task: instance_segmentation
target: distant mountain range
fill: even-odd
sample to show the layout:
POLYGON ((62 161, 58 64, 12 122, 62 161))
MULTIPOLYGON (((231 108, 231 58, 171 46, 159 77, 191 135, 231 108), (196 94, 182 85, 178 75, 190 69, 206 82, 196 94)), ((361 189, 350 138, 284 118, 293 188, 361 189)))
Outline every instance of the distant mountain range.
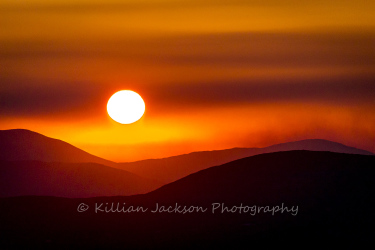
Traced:
POLYGON ((309 151, 289 151, 263 154, 237 160, 197 172, 147 194, 125 197, 99 197, 83 199, 68 199, 49 197, 16 197, 0 199, 0 230, 2 236, 1 246, 29 248, 33 246, 55 248, 73 247, 88 248, 116 248, 124 246, 131 249, 245 249, 253 247, 255 243, 264 245, 270 242, 279 244, 283 243, 312 242, 321 244, 332 243, 337 244, 349 241, 353 243, 373 241, 375 217, 373 212, 375 187, 375 156, 309 151), (140 206, 148 208, 148 212, 115 212, 117 205, 120 209, 140 206), (182 213, 184 207, 198 207, 207 208, 206 212, 192 212, 182 213), (81 205, 88 211, 77 212, 81 205), (164 210, 160 211, 162 205, 165 209, 170 206, 170 213, 164 210), (105 212, 105 207, 110 208, 114 206, 113 211, 105 212), (152 213, 157 207, 159 212, 152 213), (213 214, 213 207, 218 207, 213 214), (273 215, 271 209, 275 209, 273 215))
POLYGON ((368 188, 375 192, 375 182, 370 184, 375 178, 375 156, 356 155, 330 152, 317 152, 301 150, 267 153, 244 158, 221 165, 202 170, 160 188, 145 195, 148 200, 171 202, 175 201, 200 204, 209 201, 227 201, 233 203, 244 201, 251 201, 258 204, 280 201, 303 201, 299 199, 317 199, 313 196, 343 195, 344 192, 363 195, 371 190, 364 190, 368 188), (356 189, 360 187, 361 192, 356 189))
POLYGON ((82 162, 91 162, 114 167, 115 163, 90 154, 72 145, 61 140, 51 138, 29 130, 21 129, 14 129, 10 130, 0 130, 0 160, 13 161, 31 161, 60 162, 73 163, 82 162))
POLYGON ((142 177, 124 170, 113 168, 116 163, 97 157, 86 152, 63 141, 47 137, 38 133, 22 129, 15 129, 13 130, 4 130, 0 131, 0 197, 18 196, 25 195, 34 195, 68 197, 72 198, 77 197, 111 196, 120 195, 130 195, 146 193, 155 189, 163 185, 161 182, 142 177))
POLYGON ((0 197, 24 195, 45 195, 65 197, 86 197, 140 194, 150 192, 163 185, 172 182, 201 170, 250 156, 260 154, 279 151, 298 150, 327 151, 354 154, 373 155, 370 152, 346 146, 342 144, 323 140, 306 140, 275 145, 264 148, 238 148, 223 150, 196 152, 188 154, 161 159, 155 159, 126 163, 115 163, 90 154, 61 140, 53 139, 28 130, 15 129, 0 131, 0 197))
POLYGON ((221 150, 196 152, 162 159, 154 159, 125 163, 119 163, 117 167, 144 177, 155 179, 165 183, 170 183, 188 175, 206 168, 223 164, 235 160, 255 155, 274 152, 297 150, 322 151, 326 151, 342 153, 368 155, 374 155, 371 152, 347 146, 339 143, 318 139, 309 139, 300 141, 284 143, 262 148, 237 148, 221 150))

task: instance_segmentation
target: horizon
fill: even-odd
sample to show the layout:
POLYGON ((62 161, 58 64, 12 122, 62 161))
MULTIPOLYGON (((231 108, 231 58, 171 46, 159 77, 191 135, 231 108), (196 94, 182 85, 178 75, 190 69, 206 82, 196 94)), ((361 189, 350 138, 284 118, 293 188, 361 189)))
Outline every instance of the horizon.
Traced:
POLYGON ((319 138, 375 152, 375 51, 372 46, 375 42, 375 3, 366 1, 283 1, 211 1, 129 0, 125 1, 113 0, 71 0, 67 1, 23 0, 15 2, 0 0, 0 20, 4 27, 0 31, 0 101, 0 129, 12 129, 20 127, 63 140, 89 153, 118 162, 163 158, 192 152, 238 148, 264 147, 276 144, 312 138, 319 138), (142 96, 146 106, 144 116, 133 124, 122 125, 112 120, 107 113, 106 106, 109 98, 118 90, 133 90, 142 96))
MULTIPOLYGON (((0 130, 0 131, 18 131, 16 130, 31 132, 29 133, 34 133, 47 138, 60 141, 74 147, 87 153, 100 158, 106 160, 110 161, 114 163, 131 163, 140 161, 155 160, 159 160, 176 157, 197 153, 206 152, 224 151, 228 150, 239 149, 264 149, 270 147, 277 146, 285 144, 290 144, 308 141, 322 141, 330 143, 337 144, 354 149, 362 150, 369 153, 374 154, 374 152, 358 148, 335 141, 332 141, 320 138, 298 140, 296 141, 288 141, 274 144, 263 147, 238 147, 218 149, 209 150, 193 151, 176 155, 172 155, 158 158, 151 158, 139 159, 132 161, 117 161, 100 156, 84 150, 69 142, 61 138, 55 138, 27 129, 18 128, 14 129, 0 130)), ((300 150, 307 150, 305 149, 294 149, 291 151, 300 150)), ((325 151, 324 149, 320 151, 325 151)), ((278 150, 274 152, 279 152, 278 150)))

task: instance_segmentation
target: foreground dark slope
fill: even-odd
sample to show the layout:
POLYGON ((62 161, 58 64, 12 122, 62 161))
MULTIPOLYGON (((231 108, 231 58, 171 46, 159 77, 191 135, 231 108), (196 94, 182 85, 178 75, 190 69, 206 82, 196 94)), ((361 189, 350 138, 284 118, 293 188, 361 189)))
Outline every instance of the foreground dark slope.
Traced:
POLYGON ((102 196, 128 195, 141 194, 154 190, 162 185, 161 183, 141 177, 129 172, 94 163, 51 163, 36 161, 0 161, 0 197, 4 197, 30 195, 67 197, 76 198, 102 196))
POLYGON ((147 178, 155 179, 165 183, 169 183, 177 180, 195 172, 214 166, 219 165, 239 159, 255 155, 273 152, 296 150, 325 151, 342 153, 368 155, 373 155, 371 152, 347 146, 339 143, 318 139, 311 139, 309 140, 305 140, 278 144, 263 148, 238 148, 222 150, 195 152, 188 154, 161 159, 153 159, 127 163, 119 163, 117 167, 147 178))
POLYGON ((49 162, 66 162, 70 163, 77 162, 89 162, 101 164, 109 166, 114 166, 116 163, 106 160, 90 154, 70 144, 60 140, 51 138, 35 132, 23 129, 14 129, 10 130, 0 130, 0 160, 11 161, 24 161, 33 160, 49 162))
POLYGON ((289 200, 296 201, 301 197, 320 195, 323 196, 339 194, 341 192, 347 196, 357 185, 365 187, 375 180, 375 164, 375 156, 365 156, 326 152, 302 151, 288 151, 273 153, 263 154, 234 161, 218 166, 209 168, 190 175, 175 182, 166 185, 146 195, 158 200, 171 199, 194 202, 201 202, 208 198, 213 201, 228 200, 232 202, 240 202, 244 199, 257 203, 276 202, 289 200))
POLYGON ((254 247, 255 243, 265 244, 270 243, 324 243, 331 241, 337 244, 373 241, 375 217, 373 210, 375 189, 375 156, 354 155, 325 152, 291 151, 259 155, 242 159, 219 166, 200 171, 145 195, 126 197, 102 197, 86 199, 69 199, 46 197, 17 197, 0 199, 0 232, 2 236, 0 244, 10 247, 26 246, 71 247, 104 247, 133 248, 137 247, 159 249, 165 247, 173 249, 213 249, 213 247, 232 249, 254 247), (294 216, 286 212, 273 214, 260 212, 254 216, 248 213, 212 213, 212 203, 223 203, 228 207, 244 205, 251 206, 275 206, 298 207, 298 214, 294 216), (208 212, 187 214, 171 213, 151 213, 156 204, 175 206, 176 202, 181 205, 206 207, 208 212), (142 206, 150 209, 144 213, 95 212, 95 205, 108 203, 123 206, 142 206), (82 202, 90 206, 86 212, 78 213, 77 208, 82 202))

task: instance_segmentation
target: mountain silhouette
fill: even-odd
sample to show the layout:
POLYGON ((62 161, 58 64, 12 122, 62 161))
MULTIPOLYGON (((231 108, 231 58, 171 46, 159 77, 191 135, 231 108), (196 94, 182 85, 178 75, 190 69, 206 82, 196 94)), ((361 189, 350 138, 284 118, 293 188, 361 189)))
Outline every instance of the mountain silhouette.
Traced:
POLYGON ((237 148, 222 150, 195 152, 187 154, 160 159, 152 159, 126 163, 119 163, 116 167, 132 172, 140 176, 158 180, 165 183, 173 182, 190 174, 210 167, 223 164, 235 160, 255 155, 273 152, 296 150, 325 151, 353 154, 370 155, 374 155, 371 152, 351 147, 338 143, 320 139, 309 139, 300 141, 278 144, 263 148, 237 148))
POLYGON ((116 163, 101 158, 90 154, 70 144, 60 140, 51 138, 29 130, 21 129, 14 129, 10 130, 0 130, 0 160, 11 161, 27 161, 32 160, 50 162, 65 162, 69 163, 78 162, 89 162, 101 164, 109 166, 114 166, 116 163))
POLYGON ((343 243, 347 240, 354 242, 371 242, 373 238, 373 226, 375 219, 373 211, 375 186, 374 178, 375 170, 375 156, 309 151, 289 151, 263 154, 241 159, 203 170, 176 181, 147 194, 125 197, 99 197, 84 199, 70 199, 47 197, 16 197, 0 199, 0 231, 3 236, 0 242, 2 246, 23 247, 35 246, 57 248, 73 247, 90 248, 114 248, 125 247, 129 248, 208 249, 241 249, 253 247, 255 243, 264 245, 270 242, 283 243, 307 242, 324 243, 331 242, 336 244, 343 243), (98 204, 110 204, 112 203, 130 206, 142 206, 153 210, 156 204, 175 207, 176 203, 185 206, 199 206, 207 208, 206 213, 153 213, 95 212, 94 207, 98 204), (216 213, 212 213, 212 204, 229 207, 250 206, 264 207, 256 214, 252 215, 247 212, 221 212, 221 206, 216 213), (289 212, 271 214, 265 211, 266 206, 298 207, 294 215, 289 212), (77 212, 77 207, 84 202, 89 209, 85 212, 77 212))
POLYGON ((0 130, 0 160, 7 161, 35 161, 54 162, 77 163, 91 162, 116 168, 130 172, 147 179, 152 179, 164 184, 169 183, 206 168, 219 165, 242 158, 265 153, 295 150, 326 151, 352 154, 373 155, 373 153, 363 150, 351 147, 338 143, 320 139, 312 139, 278 144, 263 148, 237 148, 221 150, 207 151, 197 152, 160 159, 151 159, 125 163, 116 163, 90 154, 70 144, 63 141, 47 137, 35 132, 23 129, 14 129, 10 130, 0 130))
MULTIPOLYGON (((185 201, 202 203, 207 200, 225 200, 237 202, 245 199, 254 202, 270 202, 280 199, 291 199, 296 200, 299 196, 306 197, 318 194, 324 196, 342 191, 353 191, 358 185, 364 187, 374 178, 375 170, 372 164, 375 163, 375 156, 354 155, 328 152, 300 151, 288 151, 262 154, 237 160, 221 165, 199 171, 172 183, 166 185, 145 195, 157 200, 162 200, 166 197, 171 200, 180 200, 180 196, 185 201)), ((368 186, 373 188, 375 184, 368 186)))
POLYGON ((0 161, 0 197, 18 196, 27 195, 50 196, 66 197, 73 198, 103 196, 130 195, 145 193, 154 190, 162 185, 160 182, 144 178, 123 170, 113 168, 95 163, 68 163, 52 162, 30 161, 0 161))

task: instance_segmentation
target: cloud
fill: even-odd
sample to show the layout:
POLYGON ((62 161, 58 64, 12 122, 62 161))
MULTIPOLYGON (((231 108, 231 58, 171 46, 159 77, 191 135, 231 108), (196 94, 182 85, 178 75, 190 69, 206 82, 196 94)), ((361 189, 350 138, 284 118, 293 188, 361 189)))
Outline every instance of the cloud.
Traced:
MULTIPOLYGON (((216 82, 209 82, 197 84, 187 84, 144 86, 144 97, 151 112, 175 112, 182 109, 196 109, 210 107, 220 107, 253 104, 271 103, 276 105, 281 102, 302 103, 306 102, 331 103, 344 106, 349 105, 375 105, 375 76, 365 77, 326 79, 283 80, 277 81, 260 81, 256 82, 248 81, 216 82)), ((67 114, 88 115, 104 108, 110 92, 100 85, 82 84, 55 84, 51 86, 26 88, 18 91, 9 90, 0 92, 0 113, 12 116, 22 115, 26 116, 39 115, 67 114)))
POLYGON ((133 60, 141 62, 193 66, 211 65, 225 67, 231 66, 262 67, 341 66, 375 66, 375 52, 373 45, 375 41, 373 33, 283 33, 239 32, 237 33, 203 34, 197 35, 180 35, 156 38, 125 38, 120 36, 103 41, 99 39, 93 41, 75 42, 40 40, 19 42, 3 42, 0 51, 1 60, 12 59, 55 59, 68 58, 111 59, 119 61, 133 60))
POLYGON ((43 41, 24 42, 5 44, 0 49, 0 72, 2 76, 2 84, 0 88, 0 112, 9 116, 26 115, 42 115, 72 113, 89 115, 104 107, 107 99, 113 92, 122 89, 133 89, 140 92, 153 112, 174 112, 179 109, 272 102, 305 102, 309 101, 334 103, 342 105, 373 105, 375 98, 375 52, 373 48, 374 40, 372 34, 312 33, 224 33, 199 35, 163 37, 156 39, 114 40, 83 43, 66 43, 43 41), (133 76, 142 80, 136 81, 128 80, 133 76), (111 75, 119 75, 116 81, 111 79, 111 75))
POLYGON ((183 85, 168 86, 155 88, 151 91, 154 103, 162 102, 166 106, 171 105, 180 107, 205 106, 219 106, 248 104, 267 103, 276 104, 280 102, 313 102, 332 103, 344 105, 362 105, 375 104, 375 76, 346 78, 324 79, 282 80, 276 81, 246 81, 216 82, 204 83, 191 85, 187 84, 183 85))
POLYGON ((16 89, 12 88, 4 89, 0 91, 0 112, 2 115, 11 117, 16 116, 24 116, 28 117, 37 116, 43 116, 48 115, 52 117, 54 116, 63 114, 68 115, 74 114, 81 117, 91 114, 89 112, 95 109, 96 111, 106 107, 97 107, 97 99, 101 92, 100 86, 91 85, 87 83, 72 83, 68 84, 63 82, 55 82, 54 84, 46 85, 40 84, 40 82, 35 82, 29 81, 27 84, 14 82, 5 82, 5 84, 9 86, 14 85, 18 87, 16 89))

